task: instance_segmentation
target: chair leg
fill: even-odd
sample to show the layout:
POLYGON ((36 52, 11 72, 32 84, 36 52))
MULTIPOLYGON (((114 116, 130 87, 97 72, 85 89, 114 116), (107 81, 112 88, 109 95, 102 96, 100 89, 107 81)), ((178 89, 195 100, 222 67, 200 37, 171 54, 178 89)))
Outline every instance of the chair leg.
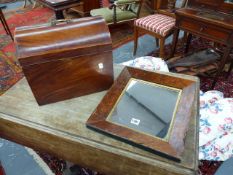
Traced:
POLYGON ((133 55, 137 55, 136 54, 138 43, 138 30, 136 26, 134 26, 134 48, 133 55))
POLYGON ((160 41, 159 46, 160 44, 160 50, 159 57, 164 59, 165 58, 164 55, 164 50, 165 38, 162 38, 158 41, 160 41))
POLYGON ((4 19, 1 18, 1 22, 4 28, 4 29, 9 36, 9 30, 8 32, 7 27, 5 23, 4 19))
POLYGON ((10 35, 10 36, 13 41, 13 37, 9 28, 8 25, 4 19, 2 20, 1 21, 3 26, 7 34, 10 35))
POLYGON ((11 32, 5 19, 4 14, 3 15, 1 8, 0 10, 0 16, 2 24, 7 34, 10 35, 11 39, 14 40, 11 32))

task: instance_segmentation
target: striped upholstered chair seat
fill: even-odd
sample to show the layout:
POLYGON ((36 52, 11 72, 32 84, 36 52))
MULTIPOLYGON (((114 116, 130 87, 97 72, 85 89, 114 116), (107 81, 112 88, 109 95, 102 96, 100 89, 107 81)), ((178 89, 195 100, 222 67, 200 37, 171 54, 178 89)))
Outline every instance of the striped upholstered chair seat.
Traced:
POLYGON ((134 32, 135 30, 134 36, 135 34, 134 41, 134 55, 136 54, 138 38, 139 35, 138 34, 139 32, 143 32, 154 36, 156 39, 156 43, 157 47, 159 44, 160 48, 160 52, 159 55, 161 58, 165 58, 164 51, 165 39, 173 33, 175 24, 175 18, 172 17, 167 15, 159 14, 154 14, 148 16, 137 19, 134 23, 134 32))
POLYGON ((140 18, 135 21, 135 25, 142 28, 146 29, 152 32, 154 32, 162 36, 166 36, 173 28, 175 25, 175 19, 169 16, 164 15, 160 14, 153 14, 155 15, 151 15, 144 17, 140 18))

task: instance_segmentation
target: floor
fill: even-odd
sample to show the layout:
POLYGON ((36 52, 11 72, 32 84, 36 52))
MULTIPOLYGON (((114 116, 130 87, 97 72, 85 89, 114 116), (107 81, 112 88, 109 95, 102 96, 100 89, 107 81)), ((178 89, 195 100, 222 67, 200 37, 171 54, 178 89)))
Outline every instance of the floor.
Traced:
POLYGON ((35 154, 34 155, 34 151, 29 151, 31 150, 20 145, 0 138, 0 158, 2 165, 4 168, 6 175, 54 175, 51 171, 43 161, 35 154))
MULTIPOLYGON (((0 158, 2 165, 4 168, 6 175, 54 175, 49 168, 41 158, 31 150, 20 145, 0 138, 0 158)), ((17 1, 13 3, 1 4, 2 5, 6 5, 6 8, 3 9, 3 13, 6 10, 10 10, 15 9, 21 7, 23 7, 24 1, 22 0, 17 0, 17 1)))

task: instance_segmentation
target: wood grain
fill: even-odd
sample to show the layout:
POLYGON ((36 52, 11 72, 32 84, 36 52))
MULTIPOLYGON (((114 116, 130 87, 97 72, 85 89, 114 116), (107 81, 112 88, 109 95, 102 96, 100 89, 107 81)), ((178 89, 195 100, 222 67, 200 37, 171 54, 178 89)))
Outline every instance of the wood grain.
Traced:
POLYGON ((186 44, 185 53, 189 52, 188 51, 189 45, 192 37, 190 36, 195 35, 201 37, 216 43, 222 44, 226 46, 223 50, 223 53, 217 69, 217 73, 215 74, 213 82, 210 88, 213 89, 218 79, 218 77, 222 71, 228 59, 230 52, 233 47, 233 18, 232 14, 233 10, 233 5, 228 3, 224 3, 224 0, 213 0, 215 1, 206 0, 202 1, 198 0, 189 0, 188 3, 188 7, 179 9, 175 12, 176 16, 176 21, 172 47, 172 52, 171 57, 175 56, 174 55, 178 39, 179 29, 189 33, 188 40, 186 44))
POLYGON ((91 18, 80 19, 59 24, 53 25, 45 25, 34 27, 25 27, 16 29, 15 36, 15 41, 17 48, 17 57, 23 69, 23 71, 27 79, 35 97, 39 105, 42 105, 68 99, 75 97, 105 90, 111 87, 113 79, 112 45, 109 31, 103 19, 99 17, 89 17, 91 18))
POLYGON ((216 11, 220 11, 225 13, 229 13, 232 14, 233 4, 224 2, 224 0, 189 0, 188 2, 188 6, 191 7, 196 7, 200 9, 200 8, 205 9, 211 9, 216 11))
POLYGON ((196 116, 191 116, 192 109, 195 98, 195 96, 199 96, 199 93, 194 92, 198 84, 196 80, 191 81, 187 80, 177 77, 172 77, 170 76, 152 72, 130 67, 125 67, 113 85, 87 121, 87 126, 96 130, 100 131, 144 149, 176 161, 180 161, 182 152, 184 151, 184 143, 183 141, 187 132, 190 118, 196 116), (125 127, 117 125, 106 120, 127 85, 131 78, 133 78, 174 88, 182 90, 181 97, 178 104, 177 111, 174 117, 174 121, 168 141, 164 141, 159 139, 154 138, 150 136, 125 127))
MULTIPOLYGON (((119 141, 86 128, 85 123, 106 93, 105 91, 60 102, 42 106, 38 106, 28 85, 26 80, 22 79, 13 87, 0 97, 0 137, 8 139, 29 147, 52 154, 64 159, 106 174, 119 175, 119 174, 136 175, 193 175, 197 173, 198 159, 198 119, 195 117, 191 118, 188 131, 185 140, 185 150, 182 154, 180 163, 169 160, 119 141)), ((192 116, 198 116, 198 111, 194 110, 199 106, 197 98, 192 109, 192 116)), ((181 77, 192 81, 194 78, 186 75, 173 74, 169 73, 170 76, 177 77, 181 77)), ((116 78, 123 67, 113 66, 116 78)), ((199 92, 198 87, 195 92, 199 92)), ((167 75, 167 73, 162 74, 167 75)))

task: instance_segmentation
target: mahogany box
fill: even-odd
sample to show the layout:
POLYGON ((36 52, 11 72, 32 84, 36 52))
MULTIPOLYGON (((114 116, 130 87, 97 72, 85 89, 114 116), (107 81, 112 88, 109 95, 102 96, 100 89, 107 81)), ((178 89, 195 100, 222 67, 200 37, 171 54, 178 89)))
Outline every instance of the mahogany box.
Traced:
POLYGON ((72 20, 57 21, 47 24, 29 27, 22 27, 16 28, 15 33, 16 55, 21 65, 26 78, 39 105, 42 105, 85 95, 96 92, 102 91, 111 87, 113 80, 112 42, 108 28, 104 21, 104 19, 100 17, 88 17, 72 20))

